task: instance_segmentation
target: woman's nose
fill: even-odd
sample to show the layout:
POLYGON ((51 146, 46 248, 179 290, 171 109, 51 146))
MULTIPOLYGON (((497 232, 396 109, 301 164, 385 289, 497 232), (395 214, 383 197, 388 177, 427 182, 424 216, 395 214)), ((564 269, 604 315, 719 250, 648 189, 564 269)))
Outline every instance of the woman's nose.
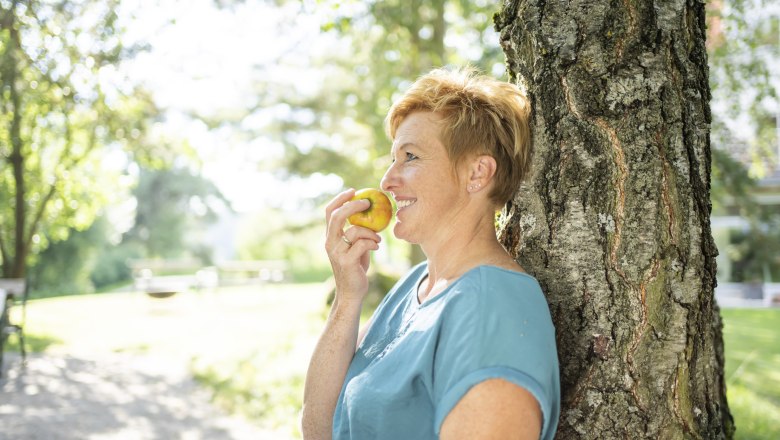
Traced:
POLYGON ((383 191, 390 192, 395 187, 397 179, 394 163, 388 168, 380 182, 380 187, 383 191))

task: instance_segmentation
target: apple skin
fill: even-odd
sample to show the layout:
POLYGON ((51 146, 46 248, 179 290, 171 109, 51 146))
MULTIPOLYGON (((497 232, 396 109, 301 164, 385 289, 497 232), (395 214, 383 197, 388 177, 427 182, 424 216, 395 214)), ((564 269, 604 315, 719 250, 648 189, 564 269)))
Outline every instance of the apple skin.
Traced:
POLYGON ((387 227, 393 215, 393 208, 390 199, 380 190, 373 188, 366 188, 357 191, 351 200, 356 200, 367 199, 371 204, 368 209, 352 215, 348 218, 348 222, 353 225, 365 227, 377 232, 381 231, 387 227))

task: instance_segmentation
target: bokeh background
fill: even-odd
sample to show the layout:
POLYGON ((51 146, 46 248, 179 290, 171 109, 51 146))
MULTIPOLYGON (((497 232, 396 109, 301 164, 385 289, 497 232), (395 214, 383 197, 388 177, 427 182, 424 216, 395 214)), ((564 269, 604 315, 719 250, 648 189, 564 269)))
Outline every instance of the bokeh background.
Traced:
MULTIPOLYGON (((212 405, 230 416, 238 416, 280 438, 298 438, 297 417, 308 358, 324 319, 332 287, 323 247, 325 203, 344 188, 376 187, 391 159, 382 120, 393 99, 429 68, 469 63, 498 78, 506 79, 502 53, 491 20, 499 5, 485 0, 282 0, 272 1, 206 0, 0 0, 0 109, 0 276, 25 280, 29 297, 24 309, 18 296, 11 317, 25 326, 32 367, 64 359, 99 359, 120 355, 178 366, 205 391, 212 405)), ((780 4, 767 0, 714 0, 707 3, 708 47, 712 98, 712 230, 719 248, 717 297, 724 315, 729 399, 738 429, 737 439, 780 439, 780 32, 780 4)), ((370 310, 400 273, 423 257, 418 250, 386 234, 382 247, 373 257, 370 310)), ((25 378, 20 358, 6 357, 3 393, 28 396, 0 401, 0 426, 35 409, 37 390, 8 385, 25 378)), ((110 438, 128 427, 86 427, 82 439, 98 432, 110 438)), ((4 351, 14 353, 20 348, 12 334, 4 351)), ((121 405, 108 416, 121 421, 121 405)))

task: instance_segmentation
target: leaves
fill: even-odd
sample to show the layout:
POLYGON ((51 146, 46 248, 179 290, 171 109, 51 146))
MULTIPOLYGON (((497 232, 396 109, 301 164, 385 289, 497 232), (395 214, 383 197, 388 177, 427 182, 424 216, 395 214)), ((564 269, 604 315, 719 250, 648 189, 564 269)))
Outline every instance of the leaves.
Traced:
POLYGON ((764 0, 722 0, 707 3, 708 21, 708 46, 713 115, 719 122, 713 125, 713 142, 723 148, 729 149, 735 140, 746 145, 748 157, 742 160, 751 165, 751 172, 762 177, 776 167, 778 159, 775 154, 778 143, 775 119, 780 112, 777 90, 772 81, 774 65, 780 57, 780 17, 770 15, 771 3, 764 0))
POLYGON ((137 202, 135 223, 123 238, 123 244, 136 243, 145 253, 144 258, 178 258, 194 252, 202 243, 188 235, 190 232, 217 220, 217 213, 231 206, 213 183, 187 168, 174 167, 166 169, 155 170, 141 169, 138 184, 133 193, 137 202))
POLYGON ((483 44, 494 32, 490 25, 490 17, 496 5, 479 2, 437 0, 389 1, 323 1, 304 3, 301 13, 319 17, 322 38, 332 43, 328 52, 305 54, 302 61, 300 51, 294 51, 279 61, 282 66, 297 65, 307 60, 312 93, 301 95, 299 86, 265 85, 256 88, 268 91, 263 103, 251 113, 260 113, 281 103, 288 107, 289 112, 277 112, 275 120, 257 134, 269 136, 285 145, 285 157, 272 165, 283 170, 280 174, 291 176, 307 176, 317 173, 339 175, 346 186, 361 187, 376 186, 388 164, 390 143, 384 132, 384 118, 395 97, 417 77, 435 67, 468 62, 483 67, 488 73, 504 63, 498 45, 483 44))
POLYGON ((53 1, 37 1, 0 3, 0 66, 2 100, 0 104, 0 201, 0 258, 3 276, 23 276, 28 259, 46 247, 50 240, 63 240, 71 229, 82 230, 88 227, 105 205, 121 196, 124 186, 120 181, 121 165, 107 166, 108 160, 116 163, 119 156, 126 166, 134 157, 143 162, 160 164, 163 151, 170 151, 169 145, 158 146, 145 137, 150 123, 158 112, 147 93, 115 79, 119 63, 140 48, 123 46, 116 14, 119 0, 53 1))

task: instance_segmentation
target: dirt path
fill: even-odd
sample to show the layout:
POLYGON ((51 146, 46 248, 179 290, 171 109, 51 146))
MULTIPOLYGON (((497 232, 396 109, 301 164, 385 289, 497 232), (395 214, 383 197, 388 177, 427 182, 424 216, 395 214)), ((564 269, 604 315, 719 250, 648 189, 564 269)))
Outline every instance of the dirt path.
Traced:
POLYGON ((207 392, 195 383, 182 368, 153 357, 143 357, 118 354, 109 354, 93 359, 87 359, 58 354, 37 354, 29 356, 26 369, 21 368, 19 356, 12 352, 6 354, 3 377, 0 381, 0 440, 90 440, 161 439, 202 440, 236 439, 270 440, 285 439, 283 435, 262 430, 239 418, 226 416, 211 404, 207 392))

